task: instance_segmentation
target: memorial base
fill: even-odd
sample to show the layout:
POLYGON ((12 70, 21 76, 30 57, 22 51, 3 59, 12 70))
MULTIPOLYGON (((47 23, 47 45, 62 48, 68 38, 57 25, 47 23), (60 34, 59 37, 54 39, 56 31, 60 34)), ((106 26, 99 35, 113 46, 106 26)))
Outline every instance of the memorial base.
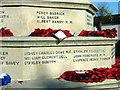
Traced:
POLYGON ((13 81, 9 86, 5 87, 3 87, 3 90, 16 90, 20 89, 24 90, 28 89, 33 90, 45 90, 43 89, 47 90, 51 89, 55 90, 54 89, 56 90, 63 89, 67 90, 65 89, 69 90, 73 89, 74 90, 78 90, 83 88, 83 90, 86 89, 84 90, 89 89, 96 89, 94 90, 99 89, 103 89, 114 88, 118 88, 120 83, 119 81, 113 79, 105 80, 104 82, 100 83, 85 83, 77 82, 73 82, 62 80, 60 81, 56 79, 44 79, 42 80, 31 80, 25 81, 22 83, 18 83, 17 81, 13 81))
POLYGON ((110 68, 114 63, 115 62, 114 53, 114 44, 117 40, 116 38, 114 39, 105 38, 101 37, 74 37, 68 38, 57 44, 57 40, 51 37, 52 38, 38 37, 7 37, 3 38, 0 38, 1 39, 1 43, 0 44, 2 48, 1 49, 1 54, 6 54, 1 56, 5 57, 2 64, 2 59, 1 61, 2 67, 2 71, 9 74, 11 77, 13 81, 9 86, 5 87, 3 87, 3 90, 13 90, 17 88, 23 89, 21 90, 28 88, 34 90, 31 88, 35 88, 39 90, 38 88, 79 88, 108 88, 118 87, 119 85, 118 81, 114 80, 107 80, 102 83, 80 83, 64 81, 64 80, 60 81, 56 79, 60 76, 63 72, 71 70, 92 70, 93 68, 108 67, 110 68), (47 61, 49 60, 53 60, 56 62, 54 63, 43 63, 44 62, 42 61, 47 61), (18 84, 17 80, 22 80, 23 82, 18 84), (35 61, 40 62, 42 62, 42 63, 37 63, 36 65, 35 61), (51 58, 46 58, 49 56, 51 58), (39 57, 40 58, 36 58, 34 57, 39 57), (61 55, 63 56, 65 57, 61 57, 61 55), (51 57, 55 56, 54 57, 54 58, 51 57), (30 59, 25 59, 28 58, 30 59), (17 63, 12 63, 15 62, 17 63), (25 63, 28 62, 30 63, 25 63), (32 66, 31 64, 32 61, 32 66))

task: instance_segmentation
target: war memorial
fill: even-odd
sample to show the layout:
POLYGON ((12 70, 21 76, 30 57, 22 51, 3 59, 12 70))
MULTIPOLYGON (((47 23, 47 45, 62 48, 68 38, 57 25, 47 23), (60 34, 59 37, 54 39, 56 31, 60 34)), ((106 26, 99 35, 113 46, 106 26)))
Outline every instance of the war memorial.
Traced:
MULTIPOLYGON (((117 36, 113 38, 107 38, 100 36, 93 36, 93 34, 89 34, 88 36, 84 36, 87 31, 90 33, 94 32, 93 23, 94 18, 93 17, 97 11, 97 9, 90 1, 86 0, 56 0, 22 1, 23 0, 17 1, 0 1, 0 26, 1 30, 0 45, 0 63, 1 71, 10 75, 11 79, 11 83, 6 86, 1 86, 1 90, 15 90, 19 88, 48 88, 89 88, 111 88, 119 86, 119 81, 115 79, 106 79, 99 75, 100 80, 93 82, 89 80, 87 83, 80 79, 81 82, 65 80, 62 76, 65 72, 73 71, 74 75, 84 74, 86 70, 91 70, 95 68, 111 68, 114 63, 115 65, 115 44, 119 38, 117 36)), ((113 33, 115 33, 113 29, 113 33)))

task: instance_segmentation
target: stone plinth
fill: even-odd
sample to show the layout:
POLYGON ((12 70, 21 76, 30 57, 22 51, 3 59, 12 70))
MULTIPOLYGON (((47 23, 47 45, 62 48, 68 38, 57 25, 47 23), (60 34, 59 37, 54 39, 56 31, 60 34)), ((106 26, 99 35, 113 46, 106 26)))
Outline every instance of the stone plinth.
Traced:
POLYGON ((75 82, 63 81, 65 80, 59 81, 55 79, 48 79, 50 80, 46 79, 48 80, 31 80, 25 81, 21 84, 16 81, 15 81, 10 85, 6 87, 2 88, 5 90, 19 90, 17 89, 27 90, 25 89, 34 90, 42 89, 45 90, 43 89, 47 90, 51 89, 56 90, 62 89, 69 90, 81 90, 79 89, 84 90, 92 90, 90 89, 95 90, 102 89, 109 90, 110 88, 112 89, 113 87, 113 90, 116 88, 119 88, 119 84, 120 84, 118 81, 113 79, 114 80, 110 79, 112 80, 105 80, 104 82, 100 83, 85 83, 75 82))
POLYGON ((1 54, 0 63, 2 67, 2 71, 10 74, 12 78, 12 79, 17 80, 15 79, 31 80, 39 78, 39 79, 55 78, 59 77, 63 72, 70 70, 85 70, 102 67, 111 67, 112 64, 114 64, 114 59, 115 61, 114 54, 114 44, 116 41, 116 39, 111 39, 96 37, 97 38, 91 37, 73 37, 65 39, 65 40, 58 44, 56 39, 52 38, 38 37, 3 37, 5 38, 1 38, 1 41, 0 46, 2 46, 0 53, 1 54))
POLYGON ((97 10, 91 3, 87 1, 83 1, 83 0, 79 2, 78 1, 64 2, 60 0, 51 1, 51 0, 45 0, 37 2, 33 1, 29 2, 29 1, 24 2, 22 1, 10 2, 4 1, 0 2, 0 6, 3 8, 0 8, 0 17, 1 15, 0 22, 1 22, 0 27, 6 27, 10 29, 14 34, 16 36, 26 36, 30 34, 35 28, 46 29, 50 28, 55 29, 69 30, 77 35, 79 34, 81 30, 85 29, 86 30, 93 30, 93 16, 96 12, 97 10))

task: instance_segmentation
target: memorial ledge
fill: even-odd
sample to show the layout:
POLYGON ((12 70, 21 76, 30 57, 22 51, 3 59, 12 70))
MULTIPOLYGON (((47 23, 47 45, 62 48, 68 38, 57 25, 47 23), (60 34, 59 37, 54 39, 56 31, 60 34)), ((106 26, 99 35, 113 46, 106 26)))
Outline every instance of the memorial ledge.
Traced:
POLYGON ((58 40, 52 37, 0 37, 0 46, 22 46, 20 47, 25 46, 35 46, 33 47, 38 46, 60 46, 64 45, 69 46, 74 45, 72 46, 77 45, 114 45, 114 43, 117 43, 115 42, 119 40, 116 38, 111 38, 113 39, 101 37, 82 37, 78 36, 80 37, 70 37, 65 39, 59 43, 58 44, 58 40))

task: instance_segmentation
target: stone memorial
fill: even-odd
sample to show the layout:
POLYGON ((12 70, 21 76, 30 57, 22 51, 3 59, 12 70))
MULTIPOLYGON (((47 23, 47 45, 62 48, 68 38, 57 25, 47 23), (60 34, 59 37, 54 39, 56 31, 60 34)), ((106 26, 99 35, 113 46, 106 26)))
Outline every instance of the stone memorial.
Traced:
MULTIPOLYGON (((9 1, 0 1, 0 28, 4 28, 4 27, 8 28, 13 32, 14 36, 10 37, 0 37, 0 63, 1 71, 7 73, 11 76, 12 80, 12 84, 6 88, 59 88, 63 87, 63 88, 86 87, 91 87, 91 86, 95 87, 100 86, 106 84, 110 85, 111 84, 108 80, 103 83, 94 83, 90 84, 80 83, 75 83, 63 81, 58 81, 57 79, 63 72, 73 70, 89 70, 95 68, 106 67, 111 67, 111 65, 115 63, 114 52, 115 54, 114 45, 118 38, 109 39, 111 38, 97 37, 84 37, 76 36, 83 30, 93 30, 93 16, 97 11, 96 7, 91 3, 87 0, 72 0, 68 1, 60 0, 44 0, 40 1, 15 1, 17 2, 9 1), (45 29, 69 30, 72 33, 74 33, 74 37, 65 38, 64 40, 58 43, 56 38, 52 37, 33 37, 28 35, 36 29, 36 28, 45 29), (23 82, 23 86, 19 86, 19 83, 14 83, 19 80, 23 82)), ((115 86, 117 87, 117 81, 113 80, 111 82, 116 84, 115 86)))

